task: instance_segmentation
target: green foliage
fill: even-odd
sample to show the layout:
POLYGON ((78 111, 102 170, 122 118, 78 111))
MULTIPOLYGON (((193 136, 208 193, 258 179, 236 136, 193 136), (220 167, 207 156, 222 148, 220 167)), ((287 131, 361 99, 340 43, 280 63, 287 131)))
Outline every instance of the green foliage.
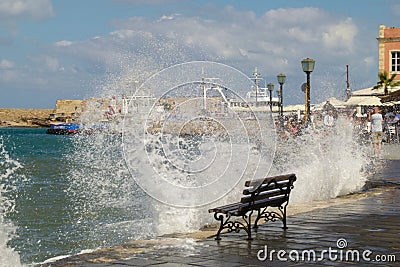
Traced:
POLYGON ((396 76, 396 74, 392 74, 389 78, 389 74, 385 71, 380 73, 379 74, 379 81, 378 81, 376 86, 373 87, 373 89, 385 88, 384 89, 384 94, 387 95, 388 93, 388 89, 389 87, 393 87, 400 86, 400 81, 395 81, 394 79, 396 76))

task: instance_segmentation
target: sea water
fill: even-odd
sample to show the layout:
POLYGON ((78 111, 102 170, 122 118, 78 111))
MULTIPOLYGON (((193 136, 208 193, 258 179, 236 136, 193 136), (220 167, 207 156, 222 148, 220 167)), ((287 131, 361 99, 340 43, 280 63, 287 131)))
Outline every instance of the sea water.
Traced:
POLYGON ((16 227, 14 226, 13 222, 7 219, 7 215, 13 213, 15 208, 15 202, 11 197, 7 196, 12 193, 15 189, 15 183, 9 180, 22 166, 19 162, 14 160, 10 158, 8 153, 4 147, 4 140, 2 136, 0 136, 0 172, 0 220, 0 266, 21 266, 20 261, 20 257, 18 253, 12 248, 8 247, 8 241, 15 236, 16 227))
POLYGON ((69 163, 66 157, 71 148, 69 139, 56 136, 45 135, 45 129, 0 129, 3 153, 0 158, 3 175, 1 180, 2 186, 3 205, 8 202, 11 207, 2 213, 4 223, 14 226, 15 230, 9 233, 9 239, 1 242, 7 242, 7 248, 11 248, 19 253, 22 262, 36 262, 54 255, 58 249, 69 250, 71 245, 64 241, 72 226, 69 214, 70 210, 69 199, 65 190, 68 186, 67 180, 69 169, 69 163))

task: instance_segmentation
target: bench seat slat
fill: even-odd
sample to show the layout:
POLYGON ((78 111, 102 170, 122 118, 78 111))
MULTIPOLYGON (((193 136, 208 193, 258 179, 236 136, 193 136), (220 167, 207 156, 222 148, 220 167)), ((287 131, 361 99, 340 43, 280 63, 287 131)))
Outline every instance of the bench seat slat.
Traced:
POLYGON ((268 185, 262 184, 258 187, 254 188, 255 187, 250 187, 243 190, 243 195, 251 195, 256 189, 258 192, 274 190, 275 189, 279 189, 283 187, 285 187, 291 182, 288 180, 286 181, 276 183, 278 184, 273 183, 267 184, 268 185))
POLYGON ((278 190, 270 192, 270 191, 264 193, 264 192, 254 197, 250 196, 252 195, 248 195, 246 196, 241 198, 241 203, 249 203, 253 201, 256 201, 264 199, 270 199, 277 196, 282 196, 284 197, 289 195, 290 191, 289 191, 286 189, 282 190, 282 191, 278 189, 278 190))
POLYGON ((247 212, 247 211, 254 210, 265 207, 266 206, 277 207, 279 206, 287 200, 286 197, 282 196, 281 197, 277 197, 272 199, 264 199, 254 202, 255 203, 251 205, 244 203, 236 203, 233 205, 229 205, 218 207, 219 208, 210 209, 209 212, 215 212, 227 214, 229 213, 236 216, 240 216, 247 212))
POLYGON ((238 202, 239 203, 235 203, 223 206, 218 207, 211 209, 209 209, 209 213, 214 212, 219 212, 224 213, 228 212, 232 210, 238 209, 242 203, 238 202))
POLYGON ((287 180, 294 179, 295 182, 296 178, 296 175, 294 174, 287 174, 285 175, 281 175, 272 177, 268 177, 264 179, 259 179, 247 181, 245 183, 245 187, 256 186, 260 185, 261 184, 267 184, 274 180, 277 182, 287 180))
POLYGON ((255 210, 259 210, 257 209, 268 207, 266 206, 274 207, 278 207, 282 205, 283 203, 287 201, 287 198, 283 197, 279 198, 278 198, 263 200, 255 202, 253 205, 244 205, 239 207, 238 211, 241 213, 247 210, 248 211, 252 209, 255 210))

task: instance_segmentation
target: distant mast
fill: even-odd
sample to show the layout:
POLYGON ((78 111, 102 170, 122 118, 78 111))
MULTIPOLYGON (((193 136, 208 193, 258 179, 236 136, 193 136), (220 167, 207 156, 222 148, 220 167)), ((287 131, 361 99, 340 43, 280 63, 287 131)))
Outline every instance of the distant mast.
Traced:
POLYGON ((351 93, 350 90, 349 75, 349 65, 346 65, 346 83, 347 87, 346 90, 346 94, 347 100, 349 99, 351 95, 349 94, 351 93))
POLYGON ((255 86, 256 84, 255 93, 255 106, 259 105, 258 104, 257 102, 258 102, 259 84, 259 80, 262 78, 259 78, 260 74, 258 72, 257 67, 256 67, 253 74, 254 80, 255 86))

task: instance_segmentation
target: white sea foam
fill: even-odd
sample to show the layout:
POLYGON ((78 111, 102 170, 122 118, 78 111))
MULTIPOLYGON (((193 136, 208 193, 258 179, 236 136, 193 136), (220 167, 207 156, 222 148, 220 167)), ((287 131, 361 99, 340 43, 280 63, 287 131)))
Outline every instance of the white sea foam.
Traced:
POLYGON ((8 243, 12 238, 15 234, 16 227, 13 224, 13 223, 6 218, 9 213, 13 212, 15 205, 15 203, 5 195, 13 189, 12 181, 11 181, 13 174, 19 169, 23 166, 16 160, 10 158, 9 154, 4 146, 3 138, 0 135, 0 266, 5 267, 15 267, 22 266, 18 252, 11 248, 8 243))
POLYGON ((354 137, 353 129, 347 119, 339 117, 336 130, 329 132, 316 134, 312 132, 287 140, 278 147, 275 163, 271 172, 275 174, 284 173, 295 173, 297 177, 291 197, 291 203, 297 203, 308 202, 316 200, 324 200, 355 192, 361 190, 365 183, 366 179, 366 175, 363 171, 364 166, 368 163, 368 154, 369 148, 364 145, 357 143, 354 137))
MULTIPOLYGON (((39 264, 46 264, 56 262, 58 261, 69 257, 73 255, 61 255, 47 259, 44 261, 39 264)), ((95 251, 94 249, 85 249, 76 254, 77 255, 86 254, 91 253, 95 251)))

